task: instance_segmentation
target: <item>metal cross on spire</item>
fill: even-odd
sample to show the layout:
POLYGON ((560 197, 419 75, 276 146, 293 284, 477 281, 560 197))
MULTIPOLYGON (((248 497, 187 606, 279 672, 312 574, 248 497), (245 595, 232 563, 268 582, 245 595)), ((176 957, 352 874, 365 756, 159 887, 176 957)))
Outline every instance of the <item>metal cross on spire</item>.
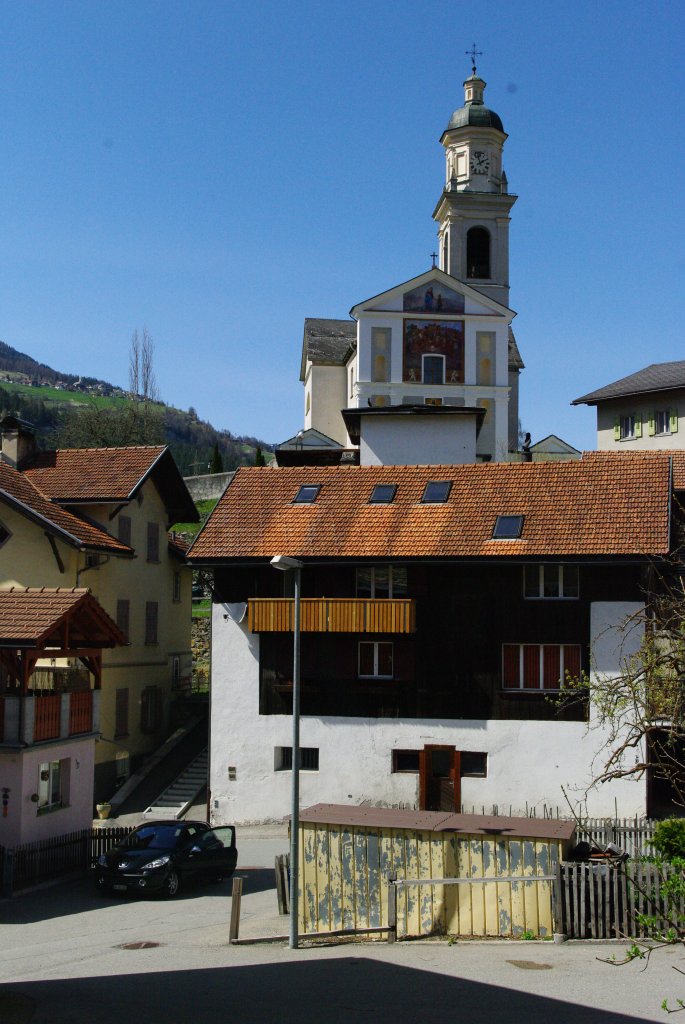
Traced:
POLYGON ((471 50, 465 52, 466 55, 471 57, 473 75, 476 75, 476 58, 483 55, 481 51, 477 51, 475 41, 472 45, 471 50))
POLYGON ((438 253, 431 253, 430 255, 432 259, 432 268, 435 269, 436 265, 436 261, 438 258, 438 253))

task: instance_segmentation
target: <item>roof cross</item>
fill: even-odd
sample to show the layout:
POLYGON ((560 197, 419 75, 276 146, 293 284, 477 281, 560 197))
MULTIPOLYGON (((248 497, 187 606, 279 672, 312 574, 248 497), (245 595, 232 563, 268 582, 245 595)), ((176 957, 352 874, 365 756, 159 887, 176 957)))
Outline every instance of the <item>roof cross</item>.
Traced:
POLYGON ((476 75, 476 58, 483 55, 481 51, 477 51, 475 41, 472 45, 471 50, 465 52, 466 55, 471 57, 472 69, 473 75, 476 75))
POLYGON ((431 253, 430 255, 432 259, 432 268, 435 269, 436 265, 436 261, 438 257, 438 253, 431 253))

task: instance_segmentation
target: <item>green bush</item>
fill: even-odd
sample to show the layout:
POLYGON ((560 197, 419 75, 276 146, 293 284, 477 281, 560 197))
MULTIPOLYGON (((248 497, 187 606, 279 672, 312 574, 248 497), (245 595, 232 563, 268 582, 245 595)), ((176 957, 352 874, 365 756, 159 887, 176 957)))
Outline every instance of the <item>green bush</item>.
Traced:
POLYGON ((660 822, 656 825, 652 844, 657 854, 664 860, 670 862, 677 858, 685 858, 685 818, 671 818, 660 822))

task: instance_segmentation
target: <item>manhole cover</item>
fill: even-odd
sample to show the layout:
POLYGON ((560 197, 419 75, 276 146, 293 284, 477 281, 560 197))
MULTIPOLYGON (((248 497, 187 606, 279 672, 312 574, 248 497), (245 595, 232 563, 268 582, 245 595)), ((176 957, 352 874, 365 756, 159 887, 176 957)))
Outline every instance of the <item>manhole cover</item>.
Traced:
POLYGON ((528 970, 545 970, 552 969, 552 965, 550 964, 526 960, 507 960, 507 962, 521 969, 528 970))
POLYGON ((135 950, 156 948, 164 944, 156 942, 143 940, 141 941, 131 942, 118 945, 115 948, 130 950, 135 950))

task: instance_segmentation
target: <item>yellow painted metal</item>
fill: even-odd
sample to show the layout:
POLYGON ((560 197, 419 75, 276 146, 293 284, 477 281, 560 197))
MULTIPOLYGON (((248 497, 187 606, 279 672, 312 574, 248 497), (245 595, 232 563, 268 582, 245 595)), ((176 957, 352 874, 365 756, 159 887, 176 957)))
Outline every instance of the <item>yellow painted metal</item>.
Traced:
MULTIPOLYGON (((415 632, 415 602, 410 599, 312 598, 301 599, 301 631, 308 632, 394 633, 407 634, 415 632)), ((294 600, 286 598, 251 598, 248 603, 248 629, 253 632, 289 632, 293 631, 294 609, 294 600)))
POLYGON ((303 822, 300 827, 301 845, 299 925, 302 932, 325 934, 332 931, 378 928, 387 925, 387 874, 393 870, 399 879, 458 878, 493 879, 448 885, 434 884, 400 886, 397 896, 397 937, 449 934, 469 936, 516 936, 525 933, 549 937, 553 931, 552 900, 553 882, 538 877, 553 874, 562 855, 562 841, 555 839, 517 838, 391 828, 303 822))

